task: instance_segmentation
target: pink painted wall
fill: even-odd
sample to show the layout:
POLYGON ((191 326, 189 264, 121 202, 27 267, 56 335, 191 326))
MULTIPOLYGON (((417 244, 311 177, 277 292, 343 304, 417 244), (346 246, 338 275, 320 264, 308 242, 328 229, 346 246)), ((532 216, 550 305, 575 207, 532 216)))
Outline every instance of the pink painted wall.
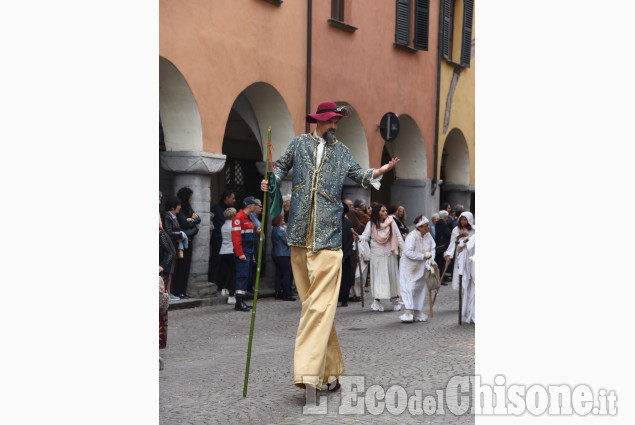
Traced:
MULTIPOLYGON (((369 145, 370 167, 380 166, 384 142, 377 127, 384 113, 408 114, 416 121, 424 139, 427 158, 428 178, 432 178, 434 169, 434 154, 438 26, 439 1, 430 1, 429 50, 412 54, 393 47, 395 27, 395 1, 384 1, 350 0, 346 1, 345 23, 359 28, 352 34, 328 25, 330 10, 330 1, 313 0, 312 84, 311 110, 314 110, 321 101, 327 100, 347 102, 355 108, 362 122, 369 145)), ((411 42, 415 31, 411 24, 411 42)))
POLYGON ((254 82, 264 81, 275 87, 284 99, 290 111, 296 133, 304 132, 304 120, 306 81, 306 27, 307 5, 305 1, 286 1, 279 7, 260 0, 238 0, 224 1, 192 0, 186 1, 160 0, 160 12, 159 53, 177 67, 188 83, 197 103, 201 119, 203 138, 203 151, 221 153, 225 124, 233 102, 242 91, 254 82))

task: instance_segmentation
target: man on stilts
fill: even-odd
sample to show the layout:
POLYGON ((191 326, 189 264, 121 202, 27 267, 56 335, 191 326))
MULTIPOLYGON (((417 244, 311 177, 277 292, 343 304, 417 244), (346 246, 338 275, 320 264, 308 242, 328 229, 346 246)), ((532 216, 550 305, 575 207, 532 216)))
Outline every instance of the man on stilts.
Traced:
MULTIPOLYGON (((343 361, 333 321, 338 301, 342 259, 342 214, 341 193, 344 182, 347 177, 367 188, 370 184, 379 189, 380 176, 395 167, 399 161, 397 157, 378 169, 364 169, 354 159, 349 149, 335 138, 339 119, 347 116, 346 110, 332 102, 324 102, 319 105, 315 114, 307 114, 307 122, 317 124, 314 132, 300 135, 293 138, 283 155, 274 164, 274 173, 278 183, 293 169, 292 186, 292 195, 287 234, 288 243, 291 247, 291 261, 296 287, 302 303, 302 310, 296 337, 294 360, 294 379, 295 385, 306 389, 306 401, 314 403, 321 386, 326 384, 332 392, 339 387, 338 379, 344 372, 343 361)), ((264 191, 268 190, 267 180, 263 180, 260 187, 264 191)))

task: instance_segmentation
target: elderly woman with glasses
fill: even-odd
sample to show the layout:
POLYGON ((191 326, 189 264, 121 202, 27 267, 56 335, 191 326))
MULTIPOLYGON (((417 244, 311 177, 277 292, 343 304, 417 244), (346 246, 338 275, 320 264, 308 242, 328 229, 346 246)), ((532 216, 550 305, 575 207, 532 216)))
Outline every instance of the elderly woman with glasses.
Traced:
POLYGON ((418 322, 427 322, 427 316, 423 312, 426 290, 426 285, 424 277, 426 269, 434 273, 433 265, 437 265, 434 260, 436 244, 430 233, 430 224, 426 216, 420 215, 412 223, 417 227, 407 235, 405 242, 405 248, 400 261, 400 291, 405 310, 404 314, 400 315, 400 320, 405 323, 418 322))

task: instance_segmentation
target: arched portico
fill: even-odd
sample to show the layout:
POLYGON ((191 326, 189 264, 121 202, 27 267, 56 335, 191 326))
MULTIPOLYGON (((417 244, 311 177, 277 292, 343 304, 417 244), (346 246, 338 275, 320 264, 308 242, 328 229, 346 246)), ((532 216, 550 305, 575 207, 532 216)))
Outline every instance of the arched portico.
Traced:
POLYGON ((159 173, 160 190, 167 196, 175 194, 181 187, 188 187, 193 190, 192 207, 201 218, 198 235, 192 241, 192 260, 188 282, 188 292, 194 296, 210 295, 216 291, 216 287, 207 282, 207 276, 209 252, 209 236, 210 218, 209 211, 211 174, 216 173, 224 167, 225 159, 223 155, 203 152, 203 142, 200 116, 195 97, 185 77, 174 64, 165 58, 159 57, 160 126, 159 137, 160 162, 159 173))
POLYGON ((202 151, 203 143, 200 114, 193 94, 185 78, 172 62, 160 56, 159 61, 159 91, 160 99, 159 110, 163 131, 166 151, 183 151, 198 152, 202 151))
POLYGON ((466 210, 472 210, 471 199, 474 192, 474 186, 470 184, 471 164, 468 146, 463 132, 459 128, 454 128, 448 134, 443 145, 443 151, 441 169, 441 178, 443 181, 441 195, 441 202, 448 202, 453 206, 457 204, 462 204, 466 210))
POLYGON ((407 226, 411 227, 411 219, 422 213, 429 217, 436 208, 432 200, 429 188, 431 183, 428 178, 427 157, 424 140, 419 125, 409 114, 401 114, 399 118, 400 128, 399 133, 395 139, 385 144, 385 148, 389 154, 390 158, 399 157, 401 162, 395 169, 395 179, 392 184, 390 198, 392 204, 404 206, 408 216, 407 226))
MULTIPOLYGON (((227 187, 235 192, 238 204, 236 208, 240 208, 242 199, 247 196, 254 196, 263 200, 260 183, 264 175, 268 135, 268 128, 271 127, 272 156, 274 161, 281 156, 294 136, 294 129, 289 110, 285 101, 277 89, 266 82, 257 82, 250 85, 240 92, 230 107, 223 137, 222 151, 226 158, 226 165, 223 172, 214 178, 212 184, 212 193, 217 195, 214 203, 227 187)), ((261 276, 272 276, 275 270, 270 258, 267 254, 270 250, 270 240, 271 218, 268 213, 262 230, 266 233, 261 276)), ((291 191, 291 180, 287 178, 282 182, 281 189, 283 194, 291 191)), ((269 281, 261 281, 261 285, 269 285, 269 281)))
MULTIPOLYGON (((369 166, 369 162, 368 143, 364 129, 358 114, 354 107, 348 103, 343 101, 334 102, 339 106, 346 106, 349 113, 348 117, 340 119, 338 123, 337 135, 337 139, 349 148, 353 157, 360 165, 365 168, 369 166)), ((346 178, 342 192, 342 198, 349 198, 353 201, 358 198, 364 199, 369 206, 370 204, 371 191, 363 189, 358 183, 346 178)))

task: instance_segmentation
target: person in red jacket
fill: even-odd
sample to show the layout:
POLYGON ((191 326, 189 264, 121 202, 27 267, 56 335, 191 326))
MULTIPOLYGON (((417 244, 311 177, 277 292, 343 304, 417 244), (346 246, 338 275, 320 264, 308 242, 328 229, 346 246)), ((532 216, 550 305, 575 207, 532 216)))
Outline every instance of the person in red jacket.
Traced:
POLYGON ((258 203, 251 195, 243 200, 244 207, 232 218, 232 241, 234 248, 234 258, 236 266, 236 284, 235 297, 236 299, 235 310, 242 311, 248 311, 251 307, 244 302, 244 298, 247 288, 251 271, 251 257, 253 256, 256 244, 255 238, 254 225, 250 218, 250 214, 255 211, 258 203))

